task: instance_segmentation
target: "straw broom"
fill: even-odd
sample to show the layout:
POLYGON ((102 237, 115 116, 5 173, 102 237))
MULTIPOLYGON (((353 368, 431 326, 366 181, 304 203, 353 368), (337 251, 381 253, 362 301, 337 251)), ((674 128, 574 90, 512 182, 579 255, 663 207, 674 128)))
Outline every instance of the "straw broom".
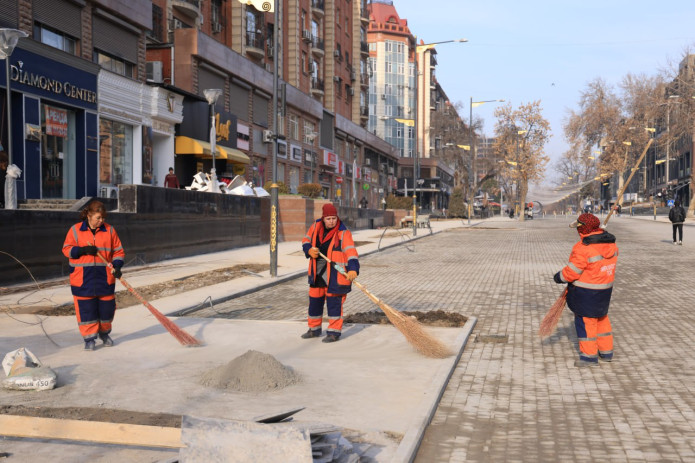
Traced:
MULTIPOLYGON (((141 296, 122 276, 119 281, 149 310, 164 328, 184 346, 189 347, 196 347, 202 345, 202 343, 194 337, 182 330, 141 296)), ((106 264, 109 269, 114 269, 113 265, 109 262, 99 253, 96 255, 106 264)))
MULTIPOLYGON (((383 302, 365 287, 357 281, 351 282, 366 294, 369 299, 377 305, 385 314, 388 319, 404 336, 409 343, 418 351, 425 356, 433 358, 444 358, 452 355, 451 350, 439 341, 426 332, 423 326, 413 317, 407 316, 383 302)), ((323 254, 319 253, 328 263, 333 263, 337 271, 346 276, 348 275, 342 267, 334 263, 323 254)))
POLYGON ((566 286, 561 295, 551 307, 541 322, 538 333, 542 340, 553 334, 561 316, 566 303, 566 298, 568 290, 566 286))

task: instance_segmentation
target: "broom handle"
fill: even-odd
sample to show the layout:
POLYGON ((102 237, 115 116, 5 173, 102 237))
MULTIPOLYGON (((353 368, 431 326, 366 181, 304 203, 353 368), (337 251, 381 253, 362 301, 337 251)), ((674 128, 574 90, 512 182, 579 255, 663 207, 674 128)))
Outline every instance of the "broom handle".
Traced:
MULTIPOLYGON (((374 295, 365 287, 357 281, 352 281, 353 285, 354 284, 368 296, 374 303, 379 304, 381 303, 380 299, 374 295)), ((326 256, 319 251, 319 255, 326 260, 329 264, 334 262, 332 261, 326 256)), ((347 277, 347 273, 343 270, 335 267, 338 272, 347 277)))
MULTIPOLYGON (((123 286, 127 288, 136 298, 140 302, 146 307, 153 313, 159 311, 153 306, 138 293, 122 276, 119 280, 123 286)), ((101 254, 97 252, 97 256, 106 264, 108 268, 112 269, 114 268, 111 262, 107 261, 101 254)))
MULTIPOLYGON (((635 168, 631 169, 631 173, 628 178, 624 183, 620 191, 617 196, 618 205, 622 204, 622 198, 625 190, 629 184, 632 178, 637 170, 640 163, 643 159, 652 143, 653 143, 653 138, 650 138, 641 155, 635 164, 635 168)), ((604 221, 603 226, 604 228, 607 224, 614 211, 612 208, 604 221)))

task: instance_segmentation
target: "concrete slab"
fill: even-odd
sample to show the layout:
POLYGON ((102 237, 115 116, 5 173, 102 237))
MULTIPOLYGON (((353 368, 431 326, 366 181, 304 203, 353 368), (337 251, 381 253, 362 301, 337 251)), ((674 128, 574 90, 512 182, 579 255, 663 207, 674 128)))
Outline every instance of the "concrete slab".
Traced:
MULTIPOLYGON (((295 422, 321 422, 359 433, 361 439, 372 444, 368 454, 377 461, 392 461, 403 437, 413 435, 413 426, 423 431, 430 417, 423 420, 423 414, 433 410, 458 358, 430 359, 419 355, 393 326, 347 325, 340 343, 326 344, 317 339, 304 340, 299 337, 305 330, 305 322, 279 322, 181 318, 175 321, 179 326, 205 343, 203 347, 183 348, 144 308, 120 309, 117 313, 112 336, 117 345, 112 348, 99 347, 95 352, 85 352, 73 317, 38 317, 30 315, 0 315, 0 353, 26 346, 58 374, 58 387, 52 391, 36 392, 0 391, 0 404, 45 407, 99 407, 157 413, 168 413, 229 420, 250 420, 260 415, 307 406, 293 417, 295 422), (301 374, 303 379, 299 384, 268 393, 243 393, 204 387, 197 382, 210 369, 226 364, 251 349, 269 354, 301 374)), ((4 439, 1 451, 10 452, 20 461, 30 455, 33 462, 52 461, 156 461, 172 457, 171 451, 103 446, 65 442, 40 442, 17 439, 4 439)), ((461 328, 427 328, 430 332, 460 354, 472 326, 461 328)))

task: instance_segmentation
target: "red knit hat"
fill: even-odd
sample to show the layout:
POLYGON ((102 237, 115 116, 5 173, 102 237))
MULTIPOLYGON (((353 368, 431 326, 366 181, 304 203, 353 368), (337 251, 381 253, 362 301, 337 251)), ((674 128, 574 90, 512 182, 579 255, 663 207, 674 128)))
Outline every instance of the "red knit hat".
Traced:
POLYGON ((599 229, 600 227, 600 221, 597 217, 592 214, 588 213, 584 213, 579 216, 577 220, 570 225, 570 227, 577 228, 578 232, 583 235, 588 234, 599 229))
POLYGON ((322 218, 326 217, 330 217, 332 216, 337 217, 338 215, 337 209, 335 207, 332 203, 328 203, 323 205, 322 212, 322 218))

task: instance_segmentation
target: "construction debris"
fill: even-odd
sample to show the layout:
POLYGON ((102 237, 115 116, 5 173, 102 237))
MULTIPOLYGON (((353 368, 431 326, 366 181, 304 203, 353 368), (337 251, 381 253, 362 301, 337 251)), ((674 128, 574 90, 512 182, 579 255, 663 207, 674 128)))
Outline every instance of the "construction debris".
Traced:
POLYGON ((244 392, 261 392, 281 389, 299 382, 302 378, 293 369, 282 364, 271 355, 252 350, 236 358, 225 365, 216 368, 205 373, 201 379, 200 383, 205 386, 214 387, 220 389, 227 389, 244 392))
POLYGON ((6 389, 17 390, 33 390, 40 391, 53 389, 57 381, 57 374, 50 368, 42 365, 39 359, 30 351, 23 347, 7 353, 2 362, 3 369, 7 377, 2 382, 2 387, 6 389))
MULTIPOLYGON (((248 182, 241 176, 236 175, 231 181, 227 179, 218 180, 218 191, 224 194, 230 194, 244 196, 252 196, 263 197, 270 195, 263 187, 254 187, 252 183, 248 182)), ((210 175, 199 171, 193 178, 192 184, 184 189, 188 190, 206 192, 214 189, 210 175)))

